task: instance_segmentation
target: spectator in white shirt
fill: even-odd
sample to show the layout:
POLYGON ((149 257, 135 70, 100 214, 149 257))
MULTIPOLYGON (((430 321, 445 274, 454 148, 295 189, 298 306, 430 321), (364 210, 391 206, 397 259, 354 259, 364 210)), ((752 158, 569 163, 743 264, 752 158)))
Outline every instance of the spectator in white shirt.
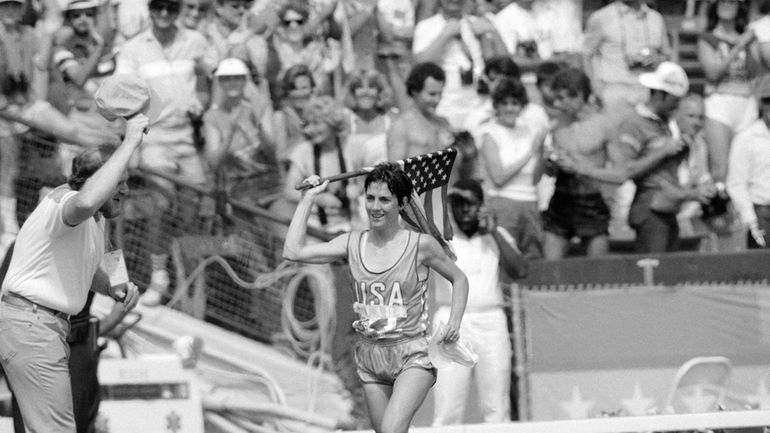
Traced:
POLYGON ((437 110, 440 115, 447 117, 452 125, 457 128, 461 126, 469 108, 473 108, 476 93, 473 85, 483 72, 485 60, 504 51, 502 42, 495 28, 488 18, 465 14, 468 0, 441 0, 439 13, 419 22, 415 28, 412 49, 416 63, 435 62, 445 70, 446 78, 442 100, 437 110))
POLYGON ((641 72, 654 70, 657 65, 670 56, 670 48, 665 23, 661 14, 647 6, 644 0, 616 0, 590 15, 586 24, 584 47, 584 69, 592 81, 592 88, 601 99, 607 113, 620 116, 630 112, 636 104, 646 102, 650 92, 638 83, 638 77, 641 72))
POLYGON ((761 117, 744 130, 736 135, 732 143, 729 158, 726 188, 743 223, 749 230, 747 242, 749 248, 767 247, 765 234, 770 228, 770 128, 770 77, 766 76, 761 81, 757 94, 759 100, 761 117))

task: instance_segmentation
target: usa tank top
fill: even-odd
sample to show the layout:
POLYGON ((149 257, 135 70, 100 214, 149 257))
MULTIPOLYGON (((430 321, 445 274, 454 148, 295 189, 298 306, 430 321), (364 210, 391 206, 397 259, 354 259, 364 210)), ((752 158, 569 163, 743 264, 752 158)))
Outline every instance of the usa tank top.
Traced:
POLYGON ((420 233, 409 232, 406 246, 400 257, 391 267, 379 272, 374 272, 367 268, 363 260, 362 252, 363 236, 366 231, 353 231, 348 240, 348 260, 353 282, 353 288, 355 297, 354 310, 358 318, 353 324, 353 328, 366 338, 382 340, 392 340, 411 337, 425 334, 429 326, 427 307, 427 272, 424 279, 419 278, 417 257, 420 233))

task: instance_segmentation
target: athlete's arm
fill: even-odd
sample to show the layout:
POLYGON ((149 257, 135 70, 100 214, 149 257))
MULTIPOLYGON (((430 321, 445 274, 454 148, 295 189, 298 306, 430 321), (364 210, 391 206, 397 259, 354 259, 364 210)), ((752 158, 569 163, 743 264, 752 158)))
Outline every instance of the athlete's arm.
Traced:
POLYGON ((424 265, 436 271, 442 276, 452 283, 452 302, 451 309, 443 341, 452 342, 459 340, 459 334, 460 324, 463 316, 467 301, 469 288, 467 277, 451 259, 450 259, 436 240, 430 236, 420 236, 418 260, 424 265))
POLYGON ((325 190, 329 182, 320 183, 320 177, 316 175, 309 177, 304 181, 316 185, 304 193, 295 211, 288 229, 283 251, 283 259, 306 263, 329 263, 337 259, 345 257, 347 253, 347 244, 348 234, 343 234, 327 242, 307 245, 306 240, 307 222, 316 196, 325 190))

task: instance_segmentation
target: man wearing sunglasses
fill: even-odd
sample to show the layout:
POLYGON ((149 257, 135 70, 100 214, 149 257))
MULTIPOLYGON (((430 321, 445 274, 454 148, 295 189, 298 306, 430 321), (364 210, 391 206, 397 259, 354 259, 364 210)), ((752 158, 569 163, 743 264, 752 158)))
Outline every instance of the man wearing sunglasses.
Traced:
MULTIPOLYGON (((125 74, 137 76, 143 79, 162 101, 163 109, 145 137, 139 156, 139 166, 175 175, 191 185, 202 185, 207 181, 201 157, 195 143, 193 120, 200 117, 203 107, 196 93, 197 80, 206 80, 217 64, 217 55, 201 33, 176 25, 181 9, 181 0, 151 0, 148 5, 151 23, 150 28, 126 42, 117 56, 116 74, 125 74)), ((166 267, 168 238, 163 236, 162 217, 170 207, 170 199, 177 196, 175 184, 158 177, 147 178, 151 195, 155 198, 156 205, 147 215, 149 230, 145 247, 149 250, 152 270, 148 291, 155 294, 142 301, 153 305, 157 300, 157 294, 165 292, 170 281, 166 267)), ((198 214, 198 209, 180 209, 179 217, 198 214)))
POLYGON ((53 55, 52 59, 55 77, 51 82, 49 95, 54 105, 67 115, 71 122, 77 126, 79 132, 89 137, 89 142, 118 142, 122 132, 120 125, 115 122, 110 122, 96 112, 94 93, 103 78, 112 74, 115 68, 114 55, 111 51, 111 41, 106 40, 98 30, 99 6, 97 0, 71 0, 64 9, 64 24, 53 36, 53 55))

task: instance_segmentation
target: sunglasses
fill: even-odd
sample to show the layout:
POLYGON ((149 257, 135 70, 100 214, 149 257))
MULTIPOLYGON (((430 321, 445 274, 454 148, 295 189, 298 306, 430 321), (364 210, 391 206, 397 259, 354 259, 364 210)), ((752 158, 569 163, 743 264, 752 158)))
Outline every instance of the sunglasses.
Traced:
POLYGON ((165 11, 170 14, 175 14, 179 13, 180 9, 180 5, 175 3, 163 2, 158 2, 156 1, 151 4, 149 8, 150 10, 158 12, 165 11))
POLYGON ((293 23, 294 23, 300 26, 304 24, 305 20, 300 18, 301 19, 285 19, 284 18, 283 23, 285 26, 289 26, 293 23))
POLYGON ((185 4, 185 9, 187 10, 194 11, 196 10, 202 12, 200 13, 204 13, 209 10, 207 6, 196 5, 192 4, 185 4))
POLYGON ((89 17, 93 17, 96 15, 96 11, 91 9, 84 9, 80 10, 72 10, 67 12, 67 15, 72 19, 76 19, 83 16, 89 17))
POLYGON ((234 9, 240 9, 245 10, 249 9, 251 5, 251 1, 228 1, 230 2, 225 2, 226 5, 234 9))

